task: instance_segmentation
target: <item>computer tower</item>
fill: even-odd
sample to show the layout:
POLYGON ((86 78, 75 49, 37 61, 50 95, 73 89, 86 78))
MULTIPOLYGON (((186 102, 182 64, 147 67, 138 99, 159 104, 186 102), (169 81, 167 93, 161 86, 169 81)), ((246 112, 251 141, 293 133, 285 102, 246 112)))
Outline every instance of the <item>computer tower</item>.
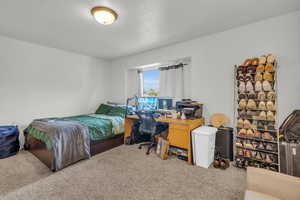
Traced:
POLYGON ((221 156, 223 158, 228 159, 231 161, 233 161, 233 128, 227 127, 220 127, 222 128, 218 128, 218 130, 216 134, 215 148, 215 152, 221 156))

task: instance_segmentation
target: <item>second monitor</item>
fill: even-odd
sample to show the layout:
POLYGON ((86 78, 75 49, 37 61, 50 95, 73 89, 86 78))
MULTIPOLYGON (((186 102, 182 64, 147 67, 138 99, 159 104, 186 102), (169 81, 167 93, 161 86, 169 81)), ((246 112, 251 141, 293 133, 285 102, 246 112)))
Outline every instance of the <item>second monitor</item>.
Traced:
POLYGON ((159 98, 158 101, 158 109, 167 110, 172 110, 173 108, 173 99, 169 98, 159 98))

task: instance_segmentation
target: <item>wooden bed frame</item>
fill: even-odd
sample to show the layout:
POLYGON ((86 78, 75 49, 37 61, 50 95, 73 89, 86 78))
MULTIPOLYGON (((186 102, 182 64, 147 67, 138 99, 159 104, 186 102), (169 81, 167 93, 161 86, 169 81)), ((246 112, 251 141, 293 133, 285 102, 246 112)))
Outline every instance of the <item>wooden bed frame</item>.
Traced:
MULTIPOLYGON (((34 155, 50 169, 53 171, 55 171, 53 167, 54 154, 48 150, 45 143, 29 135, 28 133, 24 132, 25 138, 25 142, 24 149, 29 151, 30 152, 34 155)), ((97 154, 108 150, 121 145, 124 144, 124 134, 120 134, 111 138, 102 140, 92 141, 91 139, 90 148, 91 156, 93 156, 97 154)))

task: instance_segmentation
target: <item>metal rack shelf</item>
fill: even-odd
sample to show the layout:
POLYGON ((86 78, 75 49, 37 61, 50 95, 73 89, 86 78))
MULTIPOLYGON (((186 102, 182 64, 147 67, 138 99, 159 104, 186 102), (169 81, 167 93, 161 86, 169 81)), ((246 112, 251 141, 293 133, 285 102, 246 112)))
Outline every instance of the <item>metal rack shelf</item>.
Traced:
MULTIPOLYGON (((254 131, 256 130, 262 132, 268 132, 277 133, 277 130, 265 129, 264 129, 254 128, 256 129, 252 128, 250 129, 254 131)), ((236 128, 239 129, 246 129, 246 130, 250 128, 242 128, 237 126, 236 128)))
POLYGON ((236 148, 243 149, 251 151, 257 151, 262 153, 266 153, 276 155, 278 155, 278 151, 274 152, 276 151, 265 150, 261 149, 256 149, 248 148, 244 147, 236 146, 236 148))
POLYGON ((240 108, 236 108, 240 111, 244 110, 257 111, 269 111, 276 112, 276 110, 272 110, 262 109, 250 109, 246 108, 244 109, 240 108))
POLYGON ((251 137, 247 137, 239 136, 237 134, 236 138, 247 140, 257 141, 260 142, 264 142, 268 143, 277 144, 277 141, 275 141, 263 139, 251 137))
POLYGON ((273 163, 266 162, 262 160, 258 160, 254 158, 244 156, 240 155, 236 155, 236 157, 242 158, 245 159, 259 162, 267 164, 274 165, 278 166, 280 164, 276 163, 272 162, 273 163))
POLYGON ((250 120, 261 121, 270 122, 274 122, 277 120, 271 120, 259 119, 255 119, 247 117, 239 117, 244 120, 246 120, 244 119, 250 120))
MULTIPOLYGON (((243 149, 251 151, 259 152, 277 156, 277 163, 271 163, 262 160, 258 160, 254 158, 250 157, 243 156, 236 154, 235 157, 240 158, 244 160, 249 160, 257 162, 261 164, 271 165, 275 167, 280 172, 280 166, 278 163, 280 163, 280 154, 278 153, 279 145, 279 138, 277 126, 278 124, 278 114, 277 94, 277 74, 278 66, 275 60, 274 67, 274 71, 270 73, 273 75, 273 81, 270 81, 273 91, 275 91, 276 95, 275 99, 269 100, 268 99, 262 100, 255 98, 254 99, 248 97, 249 92, 240 92, 238 86, 237 74, 238 69, 238 65, 235 65, 235 69, 234 73, 235 81, 234 96, 235 118, 235 125, 238 119, 248 120, 252 123, 255 122, 260 123, 264 126, 257 128, 251 128, 253 131, 268 132, 272 134, 275 140, 271 140, 253 137, 250 137, 238 135, 240 129, 243 129, 240 127, 236 127, 235 131, 235 135, 234 140, 238 139, 242 141, 246 140, 267 143, 276 145, 277 150, 273 151, 262 149, 255 149, 238 146, 233 145, 235 149, 243 149), (266 112, 270 110, 268 110, 255 108, 255 109, 240 108, 239 105, 240 97, 239 99, 239 94, 246 94, 245 100, 253 99, 256 103, 263 101, 265 102, 270 101, 275 102, 275 109, 271 110, 275 116, 275 120, 271 120, 263 119, 256 118, 257 112, 265 111, 266 112), (252 111, 253 114, 250 118, 250 115, 244 116, 239 116, 239 112, 243 110, 246 111, 252 111), (253 120, 253 115, 255 117, 253 120)), ((253 80, 256 74, 256 73, 249 72, 252 76, 253 80)), ((254 91, 256 95, 260 92, 254 91)), ((267 94, 269 91, 262 91, 267 94)), ((251 81, 254 85, 256 81, 251 81)), ((250 128, 246 128, 247 130, 250 128)))
POLYGON ((277 133, 277 130, 272 130, 268 129, 270 130, 266 129, 257 129, 255 130, 266 132, 270 132, 277 133))

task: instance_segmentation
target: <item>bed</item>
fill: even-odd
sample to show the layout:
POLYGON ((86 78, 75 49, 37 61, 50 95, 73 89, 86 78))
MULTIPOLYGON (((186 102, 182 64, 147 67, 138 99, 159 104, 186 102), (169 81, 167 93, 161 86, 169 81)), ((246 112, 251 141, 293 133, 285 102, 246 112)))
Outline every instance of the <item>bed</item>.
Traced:
MULTIPOLYGON (((88 130, 89 144, 89 152, 91 156, 92 156, 123 144, 124 142, 124 118, 126 110, 124 106, 115 105, 101 104, 97 110, 95 114, 89 114, 85 115, 73 116, 61 118, 48 118, 55 124, 61 121, 66 122, 72 122, 80 124, 84 126, 88 130), (58 119, 58 122, 54 121, 58 119)), ((34 120, 24 131, 25 139, 25 143, 24 148, 29 151, 33 154, 49 168, 53 171, 57 171, 58 170, 55 164, 56 159, 57 160, 55 151, 57 147, 47 131, 47 129, 41 129, 37 126, 34 126, 34 120)), ((67 134, 62 132, 58 134, 67 134)), ((67 129, 70 127, 63 127, 67 129)), ((47 128, 46 126, 41 128, 47 128)))

